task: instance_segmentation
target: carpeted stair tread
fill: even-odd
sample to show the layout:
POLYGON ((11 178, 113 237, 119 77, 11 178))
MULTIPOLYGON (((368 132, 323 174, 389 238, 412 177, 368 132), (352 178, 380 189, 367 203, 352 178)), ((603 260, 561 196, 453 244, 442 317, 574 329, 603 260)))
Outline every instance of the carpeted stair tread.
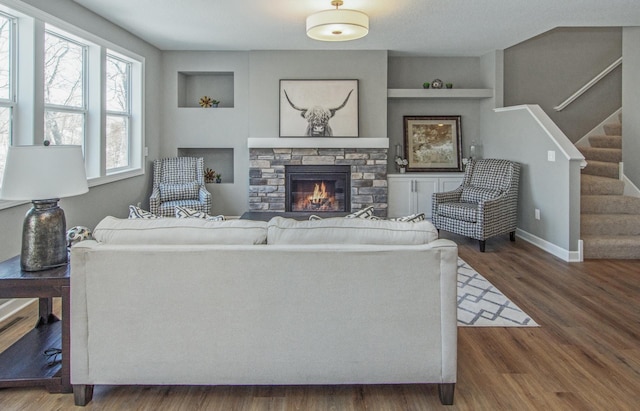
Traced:
POLYGON ((588 138, 590 146, 596 148, 615 148, 622 149, 622 135, 593 135, 588 138))
POLYGON ((622 124, 620 123, 611 123, 609 124, 605 124, 603 127, 606 135, 621 135, 622 133, 622 124))
POLYGON ((593 236, 582 236, 583 244, 583 258, 588 259, 640 259, 640 236, 607 236, 603 235, 593 236))
POLYGON ((640 235, 640 215, 626 214, 581 214, 581 220, 580 229, 581 235, 640 235))
POLYGON ((624 191, 624 182, 618 179, 615 179, 584 174, 581 177, 581 195, 622 195, 624 191))
POLYGON ((600 176, 615 179, 619 178, 619 163, 605 162, 597 161, 593 160, 589 160, 586 167, 581 170, 581 173, 584 174, 600 176))
POLYGON ((615 148, 608 148, 586 147, 577 147, 578 149, 584 156, 587 161, 591 160, 598 161, 613 162, 617 163, 622 161, 622 150, 615 148))
POLYGON ((588 214, 640 214, 640 198, 621 195, 617 196, 613 195, 581 195, 581 213, 588 214))

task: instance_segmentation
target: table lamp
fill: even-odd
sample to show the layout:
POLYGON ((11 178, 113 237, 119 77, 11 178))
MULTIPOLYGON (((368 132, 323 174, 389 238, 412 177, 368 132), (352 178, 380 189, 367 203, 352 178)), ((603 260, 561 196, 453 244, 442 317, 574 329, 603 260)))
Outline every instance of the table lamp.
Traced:
POLYGON ((9 146, 2 185, 0 189, 0 198, 7 200, 31 200, 33 206, 26 214, 23 226, 21 257, 21 268, 25 271, 40 271, 68 264, 68 257, 66 245, 66 222, 64 212, 58 205, 58 199, 86 193, 88 188, 81 146, 61 145, 48 145, 46 141, 44 146, 9 146))

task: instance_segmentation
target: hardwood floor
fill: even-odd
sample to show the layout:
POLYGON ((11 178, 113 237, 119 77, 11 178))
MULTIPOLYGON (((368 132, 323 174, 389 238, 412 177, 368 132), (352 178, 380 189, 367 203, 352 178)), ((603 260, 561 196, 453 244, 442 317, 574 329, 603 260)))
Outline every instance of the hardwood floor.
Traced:
MULTIPOLYGON (((478 253, 477 242, 456 236, 443 234, 459 243, 459 255, 530 315, 539 324, 540 328, 459 328, 458 379, 454 406, 442 406, 438 400, 437 387, 420 385, 378 386, 195 387, 191 386, 133 387, 96 386, 93 402, 85 410, 365 410, 552 410, 640 410, 640 260, 593 260, 582 263, 566 263, 521 240, 510 244, 507 237, 487 240, 486 253, 478 253)), ((48 394, 43 388, 0 389, 0 410, 57 410, 80 409, 73 406, 73 394, 48 394)), ((0 350, 32 326, 35 314, 35 306, 10 326, 0 323, 0 350)))

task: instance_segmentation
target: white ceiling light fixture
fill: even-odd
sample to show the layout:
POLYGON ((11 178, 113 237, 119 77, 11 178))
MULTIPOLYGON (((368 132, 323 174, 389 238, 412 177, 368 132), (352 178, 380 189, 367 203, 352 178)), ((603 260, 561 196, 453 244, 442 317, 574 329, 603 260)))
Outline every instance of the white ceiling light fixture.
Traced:
POLYGON ((313 39, 323 41, 343 41, 359 39, 367 35, 369 30, 369 17, 364 13, 356 10, 340 9, 338 7, 343 5, 343 0, 332 0, 330 5, 335 6, 335 10, 326 10, 318 12, 307 17, 306 24, 307 35, 313 39))

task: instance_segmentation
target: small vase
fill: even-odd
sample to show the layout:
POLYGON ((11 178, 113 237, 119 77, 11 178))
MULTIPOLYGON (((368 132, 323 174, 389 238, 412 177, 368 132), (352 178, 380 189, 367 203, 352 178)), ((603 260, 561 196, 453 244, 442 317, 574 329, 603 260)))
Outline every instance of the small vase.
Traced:
POLYGON ((215 182, 217 183, 221 183, 222 179, 221 181, 221 178, 216 178, 215 182))
POLYGON ((403 173, 405 173, 406 169, 405 167, 401 167, 400 170, 401 175, 403 173))

